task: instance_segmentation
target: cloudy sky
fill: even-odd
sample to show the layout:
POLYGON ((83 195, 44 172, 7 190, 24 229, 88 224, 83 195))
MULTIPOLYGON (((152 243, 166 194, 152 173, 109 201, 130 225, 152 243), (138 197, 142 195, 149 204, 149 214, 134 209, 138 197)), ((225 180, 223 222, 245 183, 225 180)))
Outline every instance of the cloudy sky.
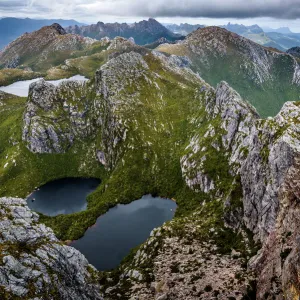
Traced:
POLYGON ((223 24, 228 22, 241 23, 248 25, 256 23, 262 26, 278 27, 285 26, 289 26, 292 30, 300 32, 300 0, 149 0, 39 0, 0 0, 0 17, 8 16, 38 18, 54 18, 75 19, 82 22, 91 23, 99 21, 108 22, 123 21, 131 22, 138 21, 145 18, 152 17, 157 18, 160 22, 171 23, 175 23, 186 22, 196 24, 216 25, 223 24))

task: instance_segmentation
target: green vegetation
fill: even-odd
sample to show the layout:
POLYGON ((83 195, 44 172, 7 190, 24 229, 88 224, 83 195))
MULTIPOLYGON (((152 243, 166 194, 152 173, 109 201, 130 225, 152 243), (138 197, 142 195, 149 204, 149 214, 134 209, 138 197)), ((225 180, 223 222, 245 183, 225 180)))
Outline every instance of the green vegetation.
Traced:
POLYGON ((233 44, 229 44, 225 55, 205 49, 205 45, 198 45, 198 41, 192 42, 193 46, 202 50, 205 54, 199 55, 191 51, 188 46, 180 45, 161 45, 158 50, 169 54, 182 55, 186 55, 191 59, 193 71, 198 72, 203 79, 214 87, 219 83, 224 80, 233 88, 240 93, 240 95, 256 108, 261 117, 267 117, 276 115, 280 110, 286 101, 295 101, 299 100, 300 94, 300 87, 293 83, 294 69, 295 68, 294 61, 289 55, 276 55, 275 52, 270 50, 268 54, 270 62, 263 62, 270 64, 270 69, 267 74, 260 74, 259 77, 250 53, 249 57, 244 54, 242 50, 236 48, 237 46, 233 44))
MULTIPOLYGON (((186 146, 196 129, 195 124, 191 121, 194 116, 204 116, 204 111, 201 103, 202 95, 197 88, 198 84, 187 80, 179 74, 164 70, 157 59, 151 55, 144 56, 151 70, 161 76, 155 78, 158 88, 145 79, 140 79, 135 88, 129 83, 126 90, 122 91, 119 98, 124 100, 134 94, 134 90, 139 90, 138 100, 129 105, 123 105, 117 113, 125 120, 131 120, 128 125, 129 130, 126 141, 120 145, 119 151, 122 156, 111 171, 106 171, 95 159, 96 149, 101 149, 101 131, 94 137, 79 141, 65 154, 34 154, 28 151, 21 139, 22 125, 22 117, 24 109, 25 99, 17 98, 7 101, 0 111, 1 120, 0 127, 1 131, 0 140, 0 170, 2 174, 0 181, 0 196, 17 196, 24 197, 34 190, 34 188, 48 181, 64 177, 94 177, 101 178, 102 183, 96 191, 88 197, 88 207, 86 211, 70 215, 62 215, 52 218, 41 215, 41 221, 54 229, 58 237, 64 240, 76 239, 83 235, 86 229, 95 223, 97 217, 118 203, 128 203, 148 193, 176 199, 179 206, 177 216, 186 216, 197 209, 202 201, 209 197, 201 193, 195 193, 186 186, 181 174, 180 159, 186 146)), ((225 157, 216 155, 210 148, 211 164, 207 162, 205 166, 207 172, 213 176, 229 176, 225 157)), ((232 178, 228 177, 228 181, 222 188, 223 193, 229 193, 232 188, 232 178)), ((212 122, 208 119, 203 119, 206 127, 212 122)), ((147 76, 153 76, 150 70, 147 76)))
MULTIPOLYGON (((33 154, 26 148, 21 136, 26 99, 6 96, 0 109, 0 196, 14 196, 25 197, 38 186, 55 179, 66 177, 95 177, 101 179, 101 184, 95 192, 88 196, 88 207, 86 211, 68 215, 61 215, 54 217, 41 216, 39 220, 53 229, 59 239, 72 240, 80 238, 90 226, 94 224, 99 216, 118 203, 128 203, 146 194, 150 194, 175 199, 178 205, 174 220, 168 223, 170 230, 162 230, 161 236, 156 238, 157 246, 148 248, 149 256, 139 267, 147 283, 153 280, 150 270, 153 268, 153 259, 158 253, 165 236, 177 236, 183 238, 188 245, 192 240, 211 241, 217 246, 216 253, 229 254, 234 248, 242 254, 246 262, 248 254, 242 235, 224 226, 224 213, 229 212, 224 207, 224 199, 230 196, 233 209, 242 208, 240 180, 229 173, 227 153, 221 146, 221 136, 226 132, 220 129, 221 118, 212 119, 205 111, 205 101, 209 101, 209 96, 214 101, 214 91, 200 91, 199 87, 206 84, 195 77, 191 78, 162 67, 160 60, 148 53, 144 58, 149 67, 138 80, 133 81, 125 76, 123 88, 119 89, 116 98, 118 102, 114 109, 114 117, 123 124, 126 119, 126 139, 119 143, 113 150, 110 170, 104 168, 96 159, 96 150, 104 151, 107 143, 103 135, 103 130, 92 121, 95 131, 89 138, 78 138, 73 146, 64 154, 33 154), (187 147, 195 133, 201 137, 200 142, 206 149, 189 157, 199 163, 204 154, 207 158, 203 165, 203 173, 215 181, 218 197, 214 191, 207 194, 194 191, 187 186, 182 175, 180 159, 190 151, 187 147), (204 137, 205 132, 213 129, 215 133, 204 137), (216 150, 216 143, 221 149, 216 150)), ((71 95, 68 101, 79 107, 87 105, 94 107, 95 102, 104 105, 108 101, 95 93, 93 80, 87 86, 88 91, 73 90, 75 97, 71 95), (75 99, 81 99, 78 104, 75 99)), ((139 246, 124 260, 121 267, 108 275, 103 274, 102 281, 106 287, 105 278, 108 276, 116 281, 127 266, 131 265, 139 246)), ((39 110, 38 112, 45 122, 49 121, 51 114, 61 117, 64 112, 58 108, 52 112, 39 110)), ((69 93, 61 89, 63 99, 69 98, 69 93)), ((110 126, 107 115, 103 126, 110 126)), ((107 107, 101 107, 101 112, 107 112, 107 107)), ((94 56, 105 60, 103 54, 94 56)), ((87 112, 93 114, 96 120, 98 112, 87 112)), ((64 120, 59 123, 65 127, 64 120)), ((115 75, 124 78, 123 74, 115 75)), ((175 265, 172 271, 177 272, 175 265)))
POLYGON ((264 77, 264 83, 257 82, 256 76, 250 68, 248 69, 240 70, 240 66, 242 66, 244 62, 244 58, 238 56, 233 53, 226 58, 209 58, 213 63, 209 68, 205 68, 198 58, 194 57, 195 64, 194 71, 198 71, 201 70, 201 75, 205 81, 216 87, 220 81, 225 80, 233 88, 238 91, 243 98, 248 100, 256 109, 261 117, 275 116, 278 113, 286 101, 295 101, 299 99, 300 93, 300 87, 292 84, 294 72, 292 71, 293 65, 292 59, 287 56, 277 59, 270 72, 274 78, 270 79, 264 77))
POLYGON ((104 51, 86 56, 79 56, 79 54, 77 58, 69 58, 67 61, 67 66, 64 64, 58 66, 54 68, 50 68, 47 72, 46 79, 52 80, 69 77, 79 74, 83 75, 88 78, 93 78, 96 72, 103 64, 107 62, 108 58, 111 53, 110 51, 104 51))
POLYGON ((11 84, 17 81, 34 79, 35 78, 41 77, 41 73, 38 73, 21 69, 4 69, 0 70, 0 86, 6 86, 11 84))

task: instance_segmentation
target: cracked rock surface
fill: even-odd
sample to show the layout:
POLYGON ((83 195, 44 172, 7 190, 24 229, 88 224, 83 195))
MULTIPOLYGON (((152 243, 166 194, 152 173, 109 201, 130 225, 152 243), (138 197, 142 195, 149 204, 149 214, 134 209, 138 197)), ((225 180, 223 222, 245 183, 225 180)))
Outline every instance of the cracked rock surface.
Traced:
POLYGON ((22 299, 20 298, 30 299, 103 299, 100 293, 100 287, 97 277, 97 272, 80 252, 73 248, 65 245, 58 241, 51 229, 42 224, 38 224, 39 216, 28 208, 25 200, 14 198, 0 198, 0 299, 22 299))

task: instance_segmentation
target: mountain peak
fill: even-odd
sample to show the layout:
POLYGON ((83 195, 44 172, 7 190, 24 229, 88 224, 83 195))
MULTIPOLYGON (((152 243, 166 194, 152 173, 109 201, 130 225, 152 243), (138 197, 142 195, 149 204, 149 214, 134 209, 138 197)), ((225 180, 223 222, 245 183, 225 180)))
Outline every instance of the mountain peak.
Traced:
POLYGON ((149 22, 156 23, 160 23, 155 19, 153 18, 149 18, 148 21, 149 22))
POLYGON ((231 32, 224 28, 216 26, 209 26, 202 28, 200 27, 196 30, 188 35, 187 37, 189 38, 197 36, 203 34, 208 34, 214 32, 216 34, 230 34, 231 32))
POLYGON ((300 47, 294 47, 292 48, 288 50, 287 49, 287 53, 294 56, 298 58, 300 58, 300 47))
POLYGON ((59 24, 57 23, 53 23, 50 27, 56 30, 60 35, 64 35, 67 34, 63 27, 59 24))

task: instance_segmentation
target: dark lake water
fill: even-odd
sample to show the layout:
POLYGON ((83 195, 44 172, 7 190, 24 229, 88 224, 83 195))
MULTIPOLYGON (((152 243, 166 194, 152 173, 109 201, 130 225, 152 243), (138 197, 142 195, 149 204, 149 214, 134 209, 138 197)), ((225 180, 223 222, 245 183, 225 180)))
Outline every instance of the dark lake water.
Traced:
POLYGON ((110 210, 105 214, 99 217, 95 225, 87 230, 84 236, 80 239, 71 243, 71 245, 83 253, 92 265, 93 265, 99 270, 109 270, 118 266, 123 258, 129 253, 131 249, 146 241, 151 231, 155 228, 160 226, 165 222, 171 220, 174 216, 177 205, 174 201, 146 195, 139 200, 133 202, 127 205, 118 205, 110 210))
POLYGON ((50 216, 55 216, 61 214, 69 214, 85 210, 87 206, 86 197, 97 188, 101 181, 97 179, 71 178, 66 178, 64 179, 56 180, 48 183, 41 187, 30 195, 27 199, 28 206, 33 210, 44 214, 50 216), (33 201, 31 200, 36 199, 33 201))

